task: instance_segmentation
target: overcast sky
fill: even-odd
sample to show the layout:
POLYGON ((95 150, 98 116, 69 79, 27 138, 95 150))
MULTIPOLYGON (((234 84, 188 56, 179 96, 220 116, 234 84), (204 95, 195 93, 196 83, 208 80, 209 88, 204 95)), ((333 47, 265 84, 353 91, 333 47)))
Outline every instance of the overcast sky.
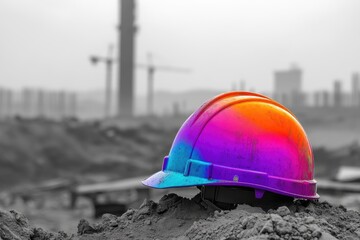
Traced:
MULTIPOLYGON (((292 62, 304 69, 304 89, 331 88, 333 79, 343 79, 346 89, 350 89, 350 74, 355 71, 360 72, 360 1, 356 0, 228 0, 137 0, 137 15, 136 56, 137 62, 145 62, 147 52, 152 52, 156 64, 191 68, 193 73, 187 74, 156 72, 155 89, 160 90, 180 91, 195 88, 230 89, 233 81, 247 80, 247 86, 260 91, 273 89, 273 70, 278 69, 287 69, 292 62)), ((23 86, 40 87, 51 89, 91 90, 103 88, 105 69, 103 65, 92 66, 87 58, 92 54, 106 54, 108 43, 117 43, 118 0, 0 0, 0 85, 16 89, 23 86)), ((136 94, 144 94, 146 89, 146 74, 141 70, 136 70, 136 94)))

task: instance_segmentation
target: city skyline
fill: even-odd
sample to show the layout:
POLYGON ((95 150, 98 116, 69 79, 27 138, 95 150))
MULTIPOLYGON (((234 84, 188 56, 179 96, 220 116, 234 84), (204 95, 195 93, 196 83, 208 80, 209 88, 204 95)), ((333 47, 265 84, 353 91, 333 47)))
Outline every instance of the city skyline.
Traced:
MULTIPOLYGON (((160 73, 156 75, 155 91, 184 91, 192 89, 228 89, 233 81, 246 80, 248 87, 261 91, 272 91, 273 71, 280 69, 285 69, 295 61, 304 71, 304 90, 322 89, 331 90, 334 79, 340 79, 345 83, 343 89, 348 91, 351 85, 348 81, 354 72, 359 72, 360 52, 360 34, 357 30, 360 26, 360 3, 356 1, 343 2, 338 0, 310 2, 298 1, 273 1, 269 4, 265 1, 230 1, 225 4, 221 1, 175 1, 137 2, 137 37, 136 62, 145 63, 148 51, 153 53, 154 63, 188 67, 194 71, 187 76, 160 73)), ((88 60, 89 54, 106 54, 106 45, 116 42, 116 28, 118 15, 118 1, 79 0, 58 2, 54 1, 43 2, 36 0, 29 2, 23 0, 7 1, 1 1, 0 14, 0 28, 3 32, 0 42, 0 65, 3 66, 0 72, 1 85, 10 88, 33 87, 42 87, 46 89, 58 89, 87 91, 104 88, 104 69, 92 67, 88 60)), ((146 90, 146 72, 135 71, 135 96, 144 95, 146 90)))

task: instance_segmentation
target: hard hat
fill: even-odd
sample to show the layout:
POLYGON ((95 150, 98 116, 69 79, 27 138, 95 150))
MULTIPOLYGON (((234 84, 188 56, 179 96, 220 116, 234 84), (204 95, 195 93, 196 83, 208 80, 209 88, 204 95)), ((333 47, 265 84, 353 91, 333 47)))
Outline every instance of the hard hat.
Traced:
POLYGON ((143 181, 144 185, 156 188, 171 188, 195 186, 234 186, 254 188, 257 195, 261 198, 262 194, 267 191, 296 198, 309 199, 316 199, 320 197, 316 192, 316 182, 313 178, 314 172, 314 161, 311 146, 304 130, 294 115, 282 105, 271 99, 259 94, 248 92, 229 92, 218 96, 204 104, 187 119, 178 132, 170 151, 169 155, 164 158, 162 170, 143 181))

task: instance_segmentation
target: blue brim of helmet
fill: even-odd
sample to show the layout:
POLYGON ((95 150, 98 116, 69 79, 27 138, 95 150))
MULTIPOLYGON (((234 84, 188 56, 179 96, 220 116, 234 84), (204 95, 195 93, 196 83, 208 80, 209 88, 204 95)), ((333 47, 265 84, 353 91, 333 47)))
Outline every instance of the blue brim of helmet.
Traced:
POLYGON ((198 177, 190 176, 185 176, 181 173, 166 171, 159 171, 148 178, 142 181, 143 184, 149 187, 161 189, 170 188, 189 187, 193 186, 206 185, 216 184, 219 180, 212 180, 198 177))
POLYGON ((158 189, 175 188, 188 187, 205 185, 226 186, 238 186, 249 187, 259 189, 293 197, 303 199, 318 199, 320 195, 316 194, 313 196, 305 196, 287 192, 281 191, 274 189, 258 185, 246 183, 238 182, 233 182, 217 180, 197 177, 191 176, 185 176, 181 173, 169 171, 159 171, 148 178, 142 181, 142 184, 149 187, 158 189))

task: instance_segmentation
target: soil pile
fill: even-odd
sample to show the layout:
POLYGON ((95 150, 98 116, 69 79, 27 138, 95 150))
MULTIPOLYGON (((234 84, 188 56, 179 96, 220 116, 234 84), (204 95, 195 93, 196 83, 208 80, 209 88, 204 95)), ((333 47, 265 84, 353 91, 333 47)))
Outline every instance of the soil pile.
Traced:
POLYGON ((296 201, 289 206, 282 206, 275 210, 272 209, 266 212, 264 210, 246 205, 239 205, 236 209, 229 211, 218 211, 201 201, 199 195, 190 200, 182 198, 174 194, 170 194, 163 197, 158 204, 151 201, 146 202, 137 210, 130 210, 120 217, 106 214, 99 223, 92 227, 84 220, 78 226, 79 239, 176 239, 180 240, 197 239, 294 239, 302 240, 307 239, 360 239, 360 213, 355 211, 347 210, 343 207, 336 207, 324 202, 312 202, 296 201))
POLYGON ((60 122, 42 119, 9 119, 0 121, 0 190, 8 190, 15 187, 38 183, 56 178, 72 179, 76 182, 88 182, 85 176, 92 180, 92 176, 105 176, 107 180, 132 177, 151 173, 161 165, 163 157, 167 154, 177 129, 160 129, 147 125, 141 125, 135 128, 125 129, 102 125, 96 122, 82 122, 66 120, 60 122))
POLYGON ((225 239, 229 240, 240 239, 295 239, 299 240, 314 239, 322 240, 345 239, 360 239, 360 213, 352 210, 346 210, 343 206, 336 207, 324 202, 313 202, 297 201, 287 206, 282 206, 276 209, 271 209, 266 212, 260 208, 240 204, 236 209, 229 211, 223 211, 215 210, 214 206, 201 201, 199 194, 190 200, 173 194, 165 195, 158 203, 151 201, 146 201, 137 209, 131 209, 119 217, 106 213, 97 224, 90 225, 88 221, 83 219, 79 221, 77 234, 66 234, 62 232, 55 234, 50 233, 38 228, 31 228, 27 220, 22 215, 15 212, 0 212, 0 239, 20 239, 83 240, 88 239, 92 240, 103 239, 175 239, 179 240, 200 239, 225 239))
POLYGON ((23 215, 13 210, 9 212, 4 211, 0 210, 0 240, 30 240, 28 239, 35 240, 59 240, 72 239, 66 233, 62 232, 56 233, 58 234, 49 233, 45 231, 40 228, 35 228, 31 227, 29 223, 27 218, 23 215))

